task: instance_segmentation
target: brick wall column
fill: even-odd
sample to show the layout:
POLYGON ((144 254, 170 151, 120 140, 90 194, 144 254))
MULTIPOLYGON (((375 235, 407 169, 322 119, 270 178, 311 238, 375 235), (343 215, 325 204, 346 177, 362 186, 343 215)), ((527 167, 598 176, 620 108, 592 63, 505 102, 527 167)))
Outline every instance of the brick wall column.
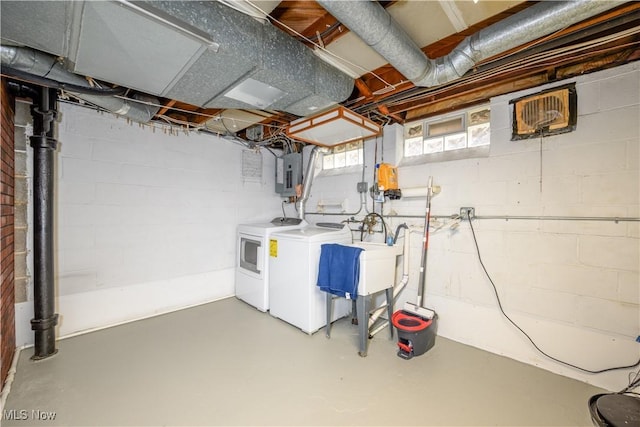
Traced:
POLYGON ((0 92, 1 128, 1 158, 0 165, 1 172, 0 180, 1 186, 0 197, 1 201, 0 256, 0 276, 1 280, 0 289, 0 379, 3 386, 10 367, 15 349, 14 252, 14 170, 15 163, 14 150, 14 113, 15 99, 7 92, 6 82, 2 79, 0 92))

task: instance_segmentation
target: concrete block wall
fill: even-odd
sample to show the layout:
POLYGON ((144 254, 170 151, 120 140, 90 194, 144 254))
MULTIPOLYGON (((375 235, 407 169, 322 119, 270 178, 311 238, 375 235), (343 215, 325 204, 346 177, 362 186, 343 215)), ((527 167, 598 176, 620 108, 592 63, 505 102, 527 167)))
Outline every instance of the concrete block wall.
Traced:
MULTIPOLYGON (((371 187, 374 181, 373 173, 376 163, 382 162, 395 164, 396 154, 396 140, 402 136, 403 128, 399 125, 393 125, 383 128, 383 134, 373 139, 366 141, 364 145, 364 164, 345 168, 345 170, 317 171, 307 204, 306 211, 311 214, 307 220, 311 222, 337 222, 350 217, 357 212, 361 217, 373 209, 372 200, 368 192, 365 199, 366 205, 360 209, 362 200, 360 195, 357 191, 357 183, 364 181, 371 187), (324 203, 342 203, 342 206, 331 205, 324 210, 319 209, 318 204, 324 203)), ((303 151, 305 174, 308 163, 308 158, 313 146, 307 146, 303 151)), ((292 207, 288 207, 287 214, 292 215, 296 214, 292 207)), ((375 208, 379 212, 379 205, 375 208)), ((379 235, 374 237, 381 239, 379 235)))
MULTIPOLYGON (((61 316, 59 335, 64 336, 85 330, 107 326, 233 295, 236 242, 236 228, 239 223, 266 220, 281 214, 280 199, 274 191, 275 162, 268 152, 250 155, 263 156, 261 177, 244 178, 242 160, 244 148, 229 141, 210 135, 175 133, 129 123, 125 119, 62 103, 60 107, 62 120, 58 127, 60 145, 56 167, 56 273, 57 311, 61 316)), ((33 340, 29 325, 32 301, 18 305, 20 343, 25 344, 33 340)))
POLYGON ((32 118, 30 112, 30 104, 23 100, 17 100, 15 104, 15 113, 14 117, 15 129, 14 135, 15 149, 15 170, 14 174, 15 184, 15 193, 14 197, 15 211, 14 230, 15 236, 14 240, 15 280, 15 303, 28 301, 27 290, 33 287, 31 274, 32 264, 32 254, 27 251, 27 242, 32 240, 29 227, 31 206, 30 201, 31 175, 32 163, 27 161, 31 148, 28 142, 27 134, 31 132, 32 118))
MULTIPOLYGON (((553 85, 501 96, 491 100, 491 149, 488 157, 410 165, 398 156, 400 188, 425 186, 430 175, 443 190, 432 201, 432 214, 452 216, 463 206, 473 206, 479 216, 525 215, 599 217, 638 217, 640 188, 640 64, 633 63, 624 66, 575 78, 578 95, 578 122, 576 131, 542 139, 511 141, 511 113, 509 101, 529 93, 537 92, 553 85)), ((591 370, 631 364, 638 360, 640 345, 633 340, 640 334, 640 243, 638 222, 519 220, 474 220, 474 227, 483 261, 495 284, 505 310, 550 355, 591 370)), ((443 336, 613 390, 626 387, 628 370, 593 375, 559 364, 538 353, 528 341, 500 315, 492 286, 479 263, 469 223, 464 221, 455 228, 450 220, 441 219, 432 224, 432 229, 443 226, 431 234, 428 257, 426 305, 436 308, 440 316, 439 334, 443 336)), ((421 240, 420 234, 411 234, 410 281, 397 304, 416 298, 421 240)), ((416 198, 384 203, 385 214, 424 215, 425 199, 416 198)), ((390 218, 391 229, 404 221, 421 229, 424 218, 390 218)), ((314 186, 314 193, 331 191, 326 177, 319 176, 314 186)), ((356 176, 346 175, 343 188, 355 188, 356 176)), ((396 139, 395 153, 401 153, 402 137, 396 139)))

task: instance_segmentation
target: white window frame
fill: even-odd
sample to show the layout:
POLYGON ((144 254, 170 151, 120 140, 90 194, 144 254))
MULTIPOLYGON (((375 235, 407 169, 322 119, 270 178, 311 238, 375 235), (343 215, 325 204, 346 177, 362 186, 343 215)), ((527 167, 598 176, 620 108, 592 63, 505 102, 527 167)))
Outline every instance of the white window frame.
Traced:
POLYGON ((477 157, 488 157, 490 146, 490 104, 483 105, 443 115, 405 124, 402 148, 402 159, 401 164, 409 164, 435 162, 477 157), (435 124, 443 124, 460 118, 461 127, 442 132, 432 136, 429 132, 435 124), (471 124, 471 115, 489 110, 488 117, 477 124, 471 124), (407 150, 412 150, 414 154, 407 155, 407 150), (472 136, 476 136, 475 144, 472 136))
POLYGON ((363 140, 360 140, 331 148, 329 152, 323 155, 322 164, 322 171, 344 171, 350 168, 363 165, 364 155, 364 144, 363 140), (358 158, 356 162, 353 161, 353 157, 349 158, 349 154, 354 154, 353 151, 357 151, 358 158), (336 167, 336 160, 338 165, 336 167))

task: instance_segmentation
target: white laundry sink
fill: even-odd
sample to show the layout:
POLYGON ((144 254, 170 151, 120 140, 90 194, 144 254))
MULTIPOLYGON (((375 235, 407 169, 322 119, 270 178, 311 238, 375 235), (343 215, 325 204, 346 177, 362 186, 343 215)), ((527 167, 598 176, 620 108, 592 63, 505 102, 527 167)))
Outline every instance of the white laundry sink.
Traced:
POLYGON ((396 256, 402 254, 403 249, 402 245, 389 246, 385 244, 381 243, 358 242, 348 246, 358 247, 364 249, 360 256, 360 272, 358 290, 358 295, 370 295, 383 290, 394 286, 396 265, 396 256))

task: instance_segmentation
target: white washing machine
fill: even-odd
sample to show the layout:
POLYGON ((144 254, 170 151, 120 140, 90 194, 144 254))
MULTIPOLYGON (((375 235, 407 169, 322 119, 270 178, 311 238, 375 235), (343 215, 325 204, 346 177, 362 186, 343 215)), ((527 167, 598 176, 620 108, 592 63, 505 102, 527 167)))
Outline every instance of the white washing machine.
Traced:
POLYGON ((238 226, 237 233, 238 244, 235 280, 235 291, 236 297, 264 312, 269 311, 269 253, 268 246, 270 237, 273 232, 278 231, 297 229, 309 226, 306 221, 295 218, 284 218, 278 217, 268 223, 242 224, 238 226))
MULTIPOLYGON (((311 334, 326 325, 326 295, 317 286, 318 267, 322 243, 329 243, 352 244, 351 232, 348 227, 338 224, 331 228, 311 226, 307 228, 273 233, 270 238, 269 251, 269 258, 270 314, 299 328, 304 332, 311 334)), ((343 298, 337 298, 334 303, 332 321, 349 315, 351 308, 351 301, 343 298)))

